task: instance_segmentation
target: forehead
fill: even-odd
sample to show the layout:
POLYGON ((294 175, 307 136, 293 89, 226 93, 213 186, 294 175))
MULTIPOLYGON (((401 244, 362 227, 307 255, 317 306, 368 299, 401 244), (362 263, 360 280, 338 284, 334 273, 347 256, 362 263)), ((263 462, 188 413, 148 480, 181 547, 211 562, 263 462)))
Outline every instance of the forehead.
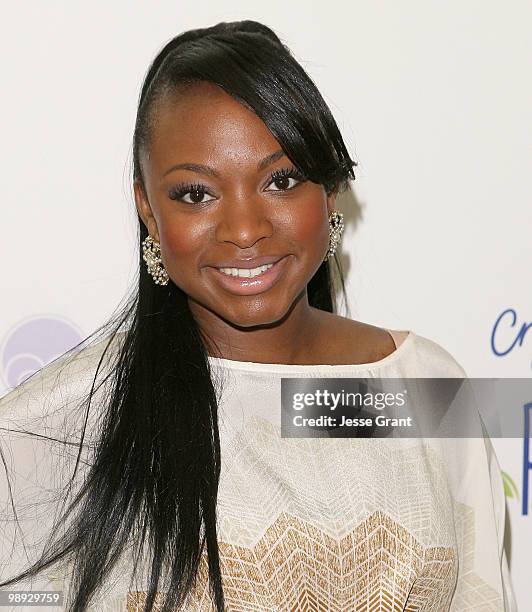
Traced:
POLYGON ((150 141, 150 164, 153 170, 178 161, 188 161, 205 163, 222 168, 226 164, 245 164, 256 165, 257 161, 281 147, 262 120, 251 110, 236 100, 221 88, 210 83, 199 83, 189 87, 185 90, 167 97, 160 105, 152 129, 150 141))

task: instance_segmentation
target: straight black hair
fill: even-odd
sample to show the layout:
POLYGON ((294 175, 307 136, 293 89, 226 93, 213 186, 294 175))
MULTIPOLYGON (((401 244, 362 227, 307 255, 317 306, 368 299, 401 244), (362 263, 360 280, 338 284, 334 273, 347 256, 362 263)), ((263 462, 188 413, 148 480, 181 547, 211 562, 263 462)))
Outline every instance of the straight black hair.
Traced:
MULTIPOLYGON (((135 546, 134 574, 141 554, 149 559, 149 587, 142 611, 151 612, 161 591, 165 596, 157 609, 168 612, 182 607, 193 589, 207 544, 209 592, 217 612, 225 610, 216 527, 216 508, 221 456, 218 426, 218 397, 208 359, 207 341, 188 308, 187 295, 170 280, 167 286, 155 284, 142 259, 142 242, 149 234, 138 213, 139 278, 124 304, 111 319, 65 355, 94 339, 104 337, 107 342, 95 372, 92 387, 84 402, 86 423, 96 390, 105 389, 102 399, 101 433, 85 481, 55 527, 39 560, 22 573, 0 584, 4 587, 63 561, 72 562, 70 612, 84 612, 126 548, 131 536, 135 546), (121 337, 112 366, 101 383, 97 381, 104 357, 115 337, 121 337)), ((149 150, 151 129, 157 123, 159 103, 198 81, 214 83, 254 112, 264 122, 292 162, 310 180, 323 186, 328 194, 342 192, 355 177, 351 160, 332 114, 312 80, 273 31, 257 21, 244 20, 188 31, 170 40, 157 55, 148 70, 140 94, 133 140, 133 179, 144 185, 141 154, 149 150)), ((307 286, 309 305, 333 313, 336 288, 329 262, 334 262, 346 306, 347 302, 340 263, 336 257, 322 263, 307 286)), ((84 440, 82 435, 71 484, 80 461, 84 440)))

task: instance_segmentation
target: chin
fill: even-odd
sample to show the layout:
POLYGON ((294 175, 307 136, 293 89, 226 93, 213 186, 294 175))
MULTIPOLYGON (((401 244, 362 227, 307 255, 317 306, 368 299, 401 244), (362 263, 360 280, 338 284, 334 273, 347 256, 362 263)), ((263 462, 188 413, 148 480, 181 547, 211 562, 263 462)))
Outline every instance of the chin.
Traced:
MULTIPOLYGON (((245 328, 249 328, 257 326, 264 326, 273 325, 281 321, 288 311, 288 308, 282 308, 277 304, 272 304, 266 303, 262 300, 258 299, 256 305, 250 304, 245 310, 244 308, 236 309, 230 313, 219 314, 234 326, 245 328)), ((261 296, 255 296, 258 298, 261 296)))

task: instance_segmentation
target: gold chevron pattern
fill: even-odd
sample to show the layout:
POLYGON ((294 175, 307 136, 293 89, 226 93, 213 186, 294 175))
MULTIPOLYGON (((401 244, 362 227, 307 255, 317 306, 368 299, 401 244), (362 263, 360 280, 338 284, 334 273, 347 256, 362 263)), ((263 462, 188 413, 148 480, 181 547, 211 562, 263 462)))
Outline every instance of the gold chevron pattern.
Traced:
MULTIPOLYGON (((383 512, 376 512, 340 541, 333 539, 311 524, 283 513, 252 550, 220 542, 221 565, 227 608, 231 611, 298 611, 319 612, 428 610, 438 612, 448 609, 456 581, 457 565, 455 552, 451 548, 439 547, 424 548, 406 529, 398 525, 383 512)), ((207 563, 204 555, 199 575, 199 584, 203 586, 192 593, 185 609, 196 612, 210 612, 214 610, 207 592, 207 563)), ((146 592, 129 593, 127 612, 140 612, 146 592)))
MULTIPOLYGON (((283 513, 252 549, 219 542, 221 565, 227 610, 231 612, 259 611, 300 612, 358 612, 427 611, 442 612, 450 609, 457 578, 457 555, 451 547, 423 547, 409 531, 378 510, 340 541, 335 540, 311 524, 283 513)), ((467 567, 469 589, 452 602, 454 611, 476 610, 490 612, 501 610, 502 603, 499 595, 467 567)), ((207 563, 205 553, 201 561, 197 588, 189 596, 185 610, 192 612, 214 612, 207 590, 207 563)), ((127 612, 141 612, 146 598, 146 591, 128 592, 127 612)))
MULTIPOLYGON (((238 433, 225 442, 219 496, 218 538, 223 585, 227 612, 393 612, 398 611, 451 612, 502 612, 502 596, 475 572, 475 509, 449 498, 443 463, 432 447, 387 440, 281 439, 276 425, 256 416, 248 416, 238 433)), ((207 556, 204 550, 195 590, 190 593, 184 609, 188 612, 214 612, 208 589, 207 556)), ((127 612, 141 612, 146 591, 132 591, 127 593, 127 612)))

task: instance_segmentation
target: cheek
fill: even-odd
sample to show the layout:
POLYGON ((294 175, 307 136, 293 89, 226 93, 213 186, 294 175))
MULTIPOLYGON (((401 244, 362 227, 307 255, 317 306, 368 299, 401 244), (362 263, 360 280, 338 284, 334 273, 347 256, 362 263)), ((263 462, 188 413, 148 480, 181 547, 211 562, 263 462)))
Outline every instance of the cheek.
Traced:
POLYGON ((328 238, 328 227, 326 205, 321 201, 312 202, 308 201, 295 212, 293 216, 289 221, 289 232, 293 239, 301 243, 318 245, 328 238))
POLYGON ((162 256, 169 261, 182 260, 194 257, 201 249, 201 245, 205 243, 205 231, 201 224, 181 222, 174 221, 172 224, 165 224, 159 230, 161 241, 161 246, 162 256))

